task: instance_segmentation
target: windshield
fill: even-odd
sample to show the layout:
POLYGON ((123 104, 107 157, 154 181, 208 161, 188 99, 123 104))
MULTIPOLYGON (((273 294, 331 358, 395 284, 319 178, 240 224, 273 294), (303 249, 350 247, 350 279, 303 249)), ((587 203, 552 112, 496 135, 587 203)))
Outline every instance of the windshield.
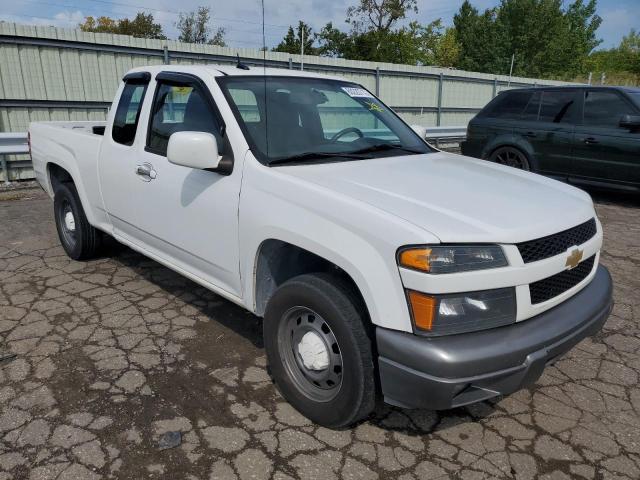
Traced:
POLYGON ((357 84, 324 79, 293 77, 262 77, 240 76, 218 77, 219 83, 255 155, 263 164, 304 163, 365 159, 397 155, 428 153, 432 151, 428 145, 392 111, 366 90, 357 84))

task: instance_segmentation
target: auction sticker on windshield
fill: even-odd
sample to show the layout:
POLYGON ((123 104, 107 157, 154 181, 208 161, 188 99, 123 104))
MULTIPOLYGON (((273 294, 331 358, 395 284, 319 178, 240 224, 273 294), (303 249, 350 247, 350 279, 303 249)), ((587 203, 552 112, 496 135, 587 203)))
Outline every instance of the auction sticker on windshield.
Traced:
POLYGON ((372 98, 373 96, 366 90, 362 88, 352 87, 340 87, 351 97, 363 97, 372 98))

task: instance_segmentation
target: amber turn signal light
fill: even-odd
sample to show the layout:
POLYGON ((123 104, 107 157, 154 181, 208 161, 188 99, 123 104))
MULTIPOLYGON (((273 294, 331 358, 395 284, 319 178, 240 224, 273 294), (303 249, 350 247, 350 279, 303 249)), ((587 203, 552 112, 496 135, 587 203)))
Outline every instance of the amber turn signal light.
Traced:
POLYGON ((399 258, 399 262, 401 266, 428 272, 430 271, 430 257, 432 250, 429 248, 419 248, 417 249, 407 249, 400 252, 399 258))
POLYGON ((407 293, 415 326, 420 329, 428 331, 432 329, 435 315, 435 311, 437 303, 437 299, 431 296, 416 291, 408 290, 407 293))

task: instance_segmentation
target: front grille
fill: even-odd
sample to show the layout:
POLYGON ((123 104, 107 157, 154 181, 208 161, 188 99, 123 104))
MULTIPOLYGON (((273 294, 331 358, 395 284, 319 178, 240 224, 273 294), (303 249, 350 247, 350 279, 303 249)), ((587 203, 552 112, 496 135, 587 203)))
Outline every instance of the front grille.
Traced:
POLYGON ((593 269, 595 255, 583 261, 575 268, 570 270, 566 270, 547 278, 530 284, 529 286, 531 299, 531 304, 537 304, 553 298, 572 288, 586 278, 593 269))
POLYGON ((528 263, 541 260, 563 253, 571 246, 583 244, 594 236, 597 230, 595 219, 592 219, 582 224, 567 230, 561 232, 537 239, 520 243, 517 246, 523 259, 524 263, 528 263))

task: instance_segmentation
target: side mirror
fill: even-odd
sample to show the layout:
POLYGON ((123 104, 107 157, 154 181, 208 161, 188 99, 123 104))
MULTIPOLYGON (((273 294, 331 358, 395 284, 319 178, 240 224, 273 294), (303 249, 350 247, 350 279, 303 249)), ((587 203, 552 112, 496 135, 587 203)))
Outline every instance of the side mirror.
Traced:
POLYGON ((168 161, 174 164, 196 169, 209 170, 216 170, 220 166, 221 156, 219 155, 218 146, 216 139, 212 134, 204 132, 189 131, 175 132, 170 136, 167 149, 167 157, 168 161))
POLYGON ((426 141, 426 138, 427 128, 419 125, 411 125, 411 129, 415 131, 414 132, 418 134, 418 135, 421 139, 426 141))
POLYGON ((620 127, 629 129, 634 130, 640 128, 640 116, 636 115, 623 115, 620 120, 619 125, 620 127))

